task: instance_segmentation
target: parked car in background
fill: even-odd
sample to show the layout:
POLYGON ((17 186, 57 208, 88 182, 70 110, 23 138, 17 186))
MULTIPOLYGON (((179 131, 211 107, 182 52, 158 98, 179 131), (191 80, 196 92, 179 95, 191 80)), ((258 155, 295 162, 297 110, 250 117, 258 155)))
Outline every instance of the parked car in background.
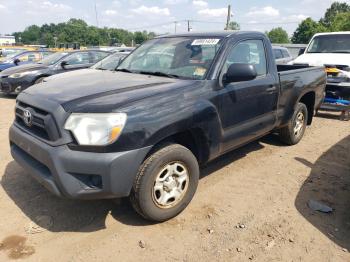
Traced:
POLYGON ((116 52, 108 56, 91 67, 92 69, 105 70, 115 70, 120 63, 130 52, 116 52))
POLYGON ((66 72, 90 67, 110 54, 110 52, 95 50, 86 50, 82 51, 62 52, 55 53, 47 57, 38 63, 19 66, 5 70, 0 73, 0 91, 7 94, 17 94, 34 84, 42 82, 44 78, 53 75, 66 72))
POLYGON ((103 77, 98 71, 115 71, 117 67, 120 63, 128 54, 127 52, 119 53, 117 52, 110 55, 98 62, 96 64, 89 68, 78 70, 67 72, 62 74, 58 74, 47 77, 43 80, 43 82, 54 81, 59 81, 60 79, 77 78, 75 79, 90 77, 88 78, 95 79, 93 78, 103 77))
POLYGON ((25 51, 9 57, 0 63, 0 72, 6 69, 17 66, 33 63, 39 62, 40 61, 44 58, 52 54, 54 52, 50 51, 45 51, 47 50, 43 51, 25 51))
POLYGON ((288 49, 284 47, 277 46, 273 46, 273 52, 276 63, 277 64, 288 64, 291 60, 292 62, 293 58, 288 49))
MULTIPOLYGON (((350 101, 350 32, 334 32, 330 33, 321 33, 314 35, 304 53, 292 62, 295 65, 323 66, 326 68, 327 78, 326 97, 328 101, 335 101, 334 105, 325 105, 324 109, 330 109, 334 108, 336 110, 339 104, 343 104, 347 106, 350 101)), ((342 111, 343 107, 340 107, 340 111, 342 111)))
POLYGON ((290 145, 297 144, 302 138, 307 125, 311 125, 314 109, 323 99, 326 76, 323 67, 276 65, 270 41, 264 33, 239 31, 237 32, 226 31, 215 33, 192 33, 163 36, 147 41, 125 58, 115 71, 103 70, 92 70, 90 74, 69 74, 31 87, 18 95, 15 112, 16 117, 9 134, 12 157, 54 195, 76 199, 103 199, 129 196, 135 210, 148 220, 164 221, 177 215, 188 205, 195 193, 199 179, 199 165, 207 163, 225 153, 271 132, 279 132, 282 141, 290 145))
POLYGON ((26 49, 22 48, 3 48, 1 49, 0 50, 0 61, 3 61, 19 54, 20 53, 27 51, 26 49))

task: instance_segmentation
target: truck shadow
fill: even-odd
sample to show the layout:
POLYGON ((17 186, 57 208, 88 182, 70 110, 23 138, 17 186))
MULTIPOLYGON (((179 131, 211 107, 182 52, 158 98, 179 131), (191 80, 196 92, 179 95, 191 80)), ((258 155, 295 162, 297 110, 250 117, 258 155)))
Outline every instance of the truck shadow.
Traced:
POLYGON ((295 205, 297 209, 302 215, 309 222, 331 240, 338 245, 349 250, 350 248, 350 154, 350 135, 333 146, 320 157, 314 164, 303 158, 296 158, 296 160, 312 169, 309 176, 300 189, 295 201, 295 205), (333 208, 333 212, 329 214, 323 213, 310 209, 307 204, 309 200, 315 200, 325 204, 333 208))
POLYGON ((0 94, 0 98, 2 99, 15 100, 17 97, 17 95, 12 95, 0 94))
MULTIPOLYGON (((106 218, 110 215, 115 219, 123 224, 134 226, 143 226, 152 224, 139 216, 132 208, 128 200, 124 199, 117 201, 110 200, 84 201, 61 199, 51 194, 14 161, 7 164, 7 166, 1 181, 1 185, 7 194, 28 218, 40 226, 52 232, 93 232, 106 228, 106 218), (41 219, 43 216, 51 218, 53 222, 49 227, 46 221, 41 219)), ((233 151, 211 162, 201 169, 201 178, 205 177, 254 151, 258 150, 264 147, 258 140, 243 147, 233 151)), ((272 137, 268 138, 264 138, 264 143, 269 140, 274 143, 275 138, 272 137)))

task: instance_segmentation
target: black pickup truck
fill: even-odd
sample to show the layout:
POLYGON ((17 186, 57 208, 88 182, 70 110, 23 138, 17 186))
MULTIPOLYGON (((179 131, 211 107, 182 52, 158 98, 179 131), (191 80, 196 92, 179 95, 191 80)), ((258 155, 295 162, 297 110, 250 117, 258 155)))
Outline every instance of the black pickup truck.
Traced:
POLYGON ((314 111, 323 100, 326 81, 326 74, 323 67, 276 66, 270 42, 264 34, 256 32, 224 32, 215 33, 194 33, 163 36, 147 41, 127 57, 115 71, 95 70, 88 74, 78 71, 72 74, 55 76, 22 92, 17 98, 15 111, 16 117, 9 134, 12 157, 51 192, 58 196, 77 199, 92 199, 129 197, 136 211, 148 220, 161 221, 174 217, 188 205, 196 191, 199 178, 199 166, 225 153, 271 132, 279 132, 281 139, 289 145, 297 144, 303 136, 306 126, 311 124, 314 111))

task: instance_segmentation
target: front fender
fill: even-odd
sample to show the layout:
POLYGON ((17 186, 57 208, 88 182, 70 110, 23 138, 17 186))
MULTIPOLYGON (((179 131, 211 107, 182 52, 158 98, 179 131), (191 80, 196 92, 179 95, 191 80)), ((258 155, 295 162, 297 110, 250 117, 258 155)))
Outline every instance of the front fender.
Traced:
POLYGON ((176 134, 188 131, 194 131, 199 129, 206 139, 205 143, 209 145, 209 156, 216 154, 219 150, 221 136, 220 119, 217 111, 214 105, 207 100, 198 100, 196 103, 176 110, 168 111, 165 118, 163 117, 157 126, 149 135, 145 141, 144 147, 157 144, 166 139, 176 134))

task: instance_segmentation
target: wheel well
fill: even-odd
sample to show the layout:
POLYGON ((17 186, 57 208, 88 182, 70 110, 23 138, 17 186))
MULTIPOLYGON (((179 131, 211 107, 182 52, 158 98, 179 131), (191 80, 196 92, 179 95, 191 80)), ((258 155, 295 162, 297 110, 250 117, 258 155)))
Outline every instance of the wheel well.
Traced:
POLYGON ((197 160, 200 164, 204 164, 209 158, 209 147, 208 140, 203 130, 199 128, 194 128, 181 132, 177 133, 165 138, 154 145, 148 154, 147 157, 156 151, 161 148, 166 144, 171 143, 176 143, 181 145, 189 149, 193 153, 197 160))
POLYGON ((312 122, 313 116, 314 115, 315 97, 315 93, 313 92, 309 92, 305 94, 300 98, 299 102, 305 104, 307 108, 308 112, 308 116, 307 123, 309 126, 312 122))

